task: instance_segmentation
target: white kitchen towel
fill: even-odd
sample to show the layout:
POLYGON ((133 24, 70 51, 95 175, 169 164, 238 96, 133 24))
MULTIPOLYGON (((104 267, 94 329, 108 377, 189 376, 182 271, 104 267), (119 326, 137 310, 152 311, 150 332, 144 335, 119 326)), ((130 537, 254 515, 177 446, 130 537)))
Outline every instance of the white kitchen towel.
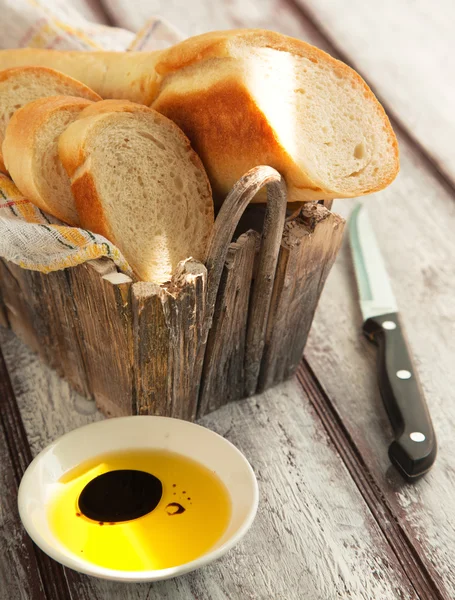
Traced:
MULTIPOLYGON (((73 5, 81 4, 85 8, 84 12, 97 18, 101 16, 88 0, 79 0, 70 4, 61 0, 0 0, 0 48, 32 47, 68 50, 155 50, 167 47, 181 40, 182 36, 169 23, 157 17, 150 19, 137 34, 122 29, 88 21, 73 5)), ((36 207, 25 198, 6 175, 0 174, 0 257, 26 268, 46 273, 73 266, 104 256, 111 258, 123 272, 131 275, 131 269, 120 251, 104 237, 79 228, 71 227, 59 222, 36 207)), ((131 10, 134 11, 134 2, 130 2, 131 10)))

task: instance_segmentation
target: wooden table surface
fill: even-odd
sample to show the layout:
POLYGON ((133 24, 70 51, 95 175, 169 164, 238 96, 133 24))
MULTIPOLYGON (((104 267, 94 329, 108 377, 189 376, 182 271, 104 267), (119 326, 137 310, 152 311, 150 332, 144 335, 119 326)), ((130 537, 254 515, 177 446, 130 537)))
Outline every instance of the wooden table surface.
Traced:
MULTIPOLYGON (((159 13, 189 35, 212 29, 249 26, 274 29, 313 43, 355 67, 368 81, 388 111, 399 138, 402 168, 397 181, 388 189, 365 200, 383 251, 438 436, 439 454, 435 466, 424 479, 407 485, 388 462, 387 449, 393 437, 377 388, 374 348, 363 338, 350 254, 345 244, 327 282, 297 377, 259 396, 227 406, 203 419, 203 424, 225 436, 246 454, 258 477, 261 497, 257 520, 242 543, 219 561, 193 574, 156 584, 121 584, 93 579, 63 568, 40 552, 30 541, 18 521, 15 496, 19 479, 30 458, 56 437, 74 428, 101 418, 90 402, 77 395, 6 329, 1 331, 1 344, 16 399, 1 368, 0 489, 0 599, 95 600, 215 600, 422 599, 455 599, 455 197, 454 36, 455 5, 452 0, 380 0, 191 0, 169 0, 129 3, 124 0, 104 1, 104 12, 89 0, 78 0, 75 4, 91 18, 137 30, 149 15, 159 13)), ((355 202, 335 201, 334 210, 346 216, 355 202)))

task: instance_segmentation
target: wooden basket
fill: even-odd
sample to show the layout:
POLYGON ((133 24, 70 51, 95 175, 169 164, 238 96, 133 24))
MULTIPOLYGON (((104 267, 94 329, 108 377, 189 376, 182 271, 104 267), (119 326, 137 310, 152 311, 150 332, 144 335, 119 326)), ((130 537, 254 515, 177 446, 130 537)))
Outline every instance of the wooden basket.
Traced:
POLYGON ((180 264, 170 283, 161 286, 147 282, 135 282, 117 271, 111 260, 103 259, 46 275, 21 268, 4 260, 0 260, 0 323, 10 327, 81 394, 95 399, 99 408, 108 416, 139 414, 165 415, 191 420, 228 402, 254 394, 288 378, 294 373, 300 360, 321 291, 341 243, 344 220, 319 203, 308 203, 290 218, 286 219, 287 200, 285 186, 279 173, 270 167, 257 167, 244 176, 233 188, 217 216, 205 264, 189 259, 180 264), (267 201, 262 234, 250 229, 231 242, 241 217, 252 198, 263 186, 267 186, 267 201))

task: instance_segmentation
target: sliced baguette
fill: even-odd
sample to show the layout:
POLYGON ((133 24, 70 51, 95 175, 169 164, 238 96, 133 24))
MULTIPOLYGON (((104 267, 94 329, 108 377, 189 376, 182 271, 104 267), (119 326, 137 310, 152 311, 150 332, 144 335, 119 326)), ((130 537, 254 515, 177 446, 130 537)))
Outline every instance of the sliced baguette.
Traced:
POLYGON ((105 98, 126 97, 148 104, 176 122, 186 134, 205 164, 215 196, 222 201, 236 180, 253 166, 267 164, 277 168, 286 178, 290 202, 358 196, 382 189, 392 182, 399 170, 398 143, 385 112, 367 85, 354 70, 320 50, 300 40, 269 31, 245 29, 213 32, 190 38, 164 51, 121 55, 116 53, 71 53, 46 50, 0 50, 0 67, 28 63, 54 66, 89 83, 105 98))
POLYGON ((100 96, 82 83, 56 70, 44 67, 27 66, 8 69, 0 71, 0 170, 6 170, 2 155, 2 146, 7 126, 14 112, 26 104, 40 98, 59 95, 64 95, 85 98, 92 101, 101 100, 100 96))
POLYGON ((128 99, 140 103, 149 105, 156 96, 158 91, 159 76, 155 69, 155 64, 161 54, 162 50, 149 52, 87 51, 63 51, 48 49, 26 48, 0 50, 0 69, 28 66, 43 66, 58 70, 82 82, 104 98, 128 99))
POLYGON ((89 100, 66 96, 56 96, 36 100, 27 104, 15 112, 8 125, 3 145, 4 159, 9 172, 19 190, 31 201, 43 210, 72 225, 78 226, 80 221, 74 202, 69 178, 59 159, 58 152, 58 138, 68 125, 76 119, 84 109, 93 103, 89 100))
POLYGON ((130 102, 104 101, 91 106, 84 110, 78 119, 68 127, 59 139, 59 156, 71 179, 72 189, 82 226, 105 236, 119 247, 140 279, 160 283, 168 281, 179 261, 191 256, 196 259, 203 260, 214 217, 210 185, 201 162, 184 135, 174 123, 153 110, 130 102))
POLYGON ((307 43, 269 31, 241 30, 226 32, 214 32, 188 39, 164 52, 155 67, 162 77, 160 92, 152 107, 176 122, 186 134, 205 165, 216 198, 223 200, 237 179, 254 166, 267 163, 285 175, 290 202, 359 196, 385 188, 395 177, 399 168, 398 144, 384 110, 361 77, 348 66, 307 43))

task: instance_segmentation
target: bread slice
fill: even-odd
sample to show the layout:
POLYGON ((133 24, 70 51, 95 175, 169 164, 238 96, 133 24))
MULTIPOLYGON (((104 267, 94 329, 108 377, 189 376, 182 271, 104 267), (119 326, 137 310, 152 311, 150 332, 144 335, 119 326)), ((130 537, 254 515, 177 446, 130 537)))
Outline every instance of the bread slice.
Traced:
POLYGON ((216 198, 223 199, 238 178, 254 166, 267 163, 285 175, 290 202, 358 196, 382 189, 394 179, 399 169, 399 158, 397 141, 385 112, 367 85, 356 72, 343 63, 307 43, 272 32, 257 30, 240 30, 227 32, 214 32, 188 39, 163 53, 156 67, 162 78, 160 92, 152 106, 178 124, 188 137, 204 163, 216 198))
POLYGON ((214 217, 210 186, 202 164, 184 135, 175 124, 152 109, 126 101, 105 101, 94 104, 83 111, 78 119, 68 127, 59 139, 59 156, 72 182, 72 189, 82 226, 105 236, 119 247, 140 279, 160 283, 168 281, 179 261, 191 256, 199 260, 203 260, 214 217))
POLYGON ((0 71, 0 169, 5 170, 2 154, 2 145, 8 123, 15 111, 26 104, 39 98, 60 95, 65 95, 85 98, 92 101, 101 100, 100 96, 82 83, 56 70, 43 67, 26 66, 8 69, 0 71))
POLYGON ((74 202, 69 178, 58 157, 58 140, 60 135, 72 121, 76 119, 83 110, 92 104, 90 100, 66 96, 56 96, 36 100, 27 104, 15 112, 8 125, 3 145, 4 159, 9 172, 16 185, 23 195, 43 210, 76 227, 80 222, 74 202))
POLYGON ((45 50, 0 50, 0 67, 31 63, 52 66, 79 77, 107 98, 128 98, 148 104, 176 122, 188 137, 204 163, 216 198, 221 202, 237 179, 254 166, 266 164, 276 168, 284 175, 288 186, 290 202, 358 196, 378 191, 392 182, 399 170, 398 143, 385 112, 367 85, 354 70, 320 50, 300 40, 269 31, 244 29, 212 32, 191 38, 163 51, 131 53, 80 53, 45 50))

